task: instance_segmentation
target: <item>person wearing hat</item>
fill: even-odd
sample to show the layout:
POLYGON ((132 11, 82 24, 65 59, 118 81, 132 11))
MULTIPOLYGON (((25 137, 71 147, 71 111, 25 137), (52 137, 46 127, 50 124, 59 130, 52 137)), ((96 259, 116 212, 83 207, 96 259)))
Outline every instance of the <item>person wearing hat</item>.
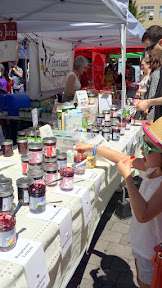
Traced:
POLYGON ((93 155, 97 154, 113 162, 117 163, 118 170, 125 180, 129 195, 130 202, 132 207, 132 221, 130 229, 130 242, 132 250, 132 253, 135 258, 137 273, 137 280, 141 288, 150 288, 152 279, 153 267, 150 261, 154 254, 154 247, 160 244, 162 240, 162 117, 160 117, 152 124, 146 123, 148 122, 143 123, 143 144, 141 148, 143 157, 139 158, 132 157, 111 149, 98 146, 93 144, 77 143, 75 148, 78 152, 85 153, 83 152, 93 151, 93 155), (138 191, 135 185, 131 173, 132 168, 145 171, 145 175, 138 191))
POLYGON ((11 81, 11 85, 13 90, 13 93, 20 93, 20 94, 24 93, 24 84, 22 83, 23 79, 23 70, 19 67, 17 66, 17 62, 12 62, 11 69, 9 71, 8 76, 11 81))

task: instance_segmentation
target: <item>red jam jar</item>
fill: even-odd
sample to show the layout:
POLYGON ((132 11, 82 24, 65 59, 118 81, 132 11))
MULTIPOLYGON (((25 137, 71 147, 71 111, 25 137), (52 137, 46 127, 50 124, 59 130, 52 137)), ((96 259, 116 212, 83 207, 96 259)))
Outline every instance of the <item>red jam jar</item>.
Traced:
POLYGON ((17 178, 16 185, 17 183, 18 195, 18 199, 21 205, 26 206, 29 204, 29 186, 33 184, 33 182, 34 182, 32 178, 28 177, 23 177, 18 179, 17 178))
POLYGON ((60 175, 62 179, 61 178, 60 185, 60 189, 65 191, 69 191, 73 189, 74 185, 74 169, 71 167, 64 167, 60 169, 60 175))
POLYGON ((86 163, 86 162, 77 167, 75 166, 85 160, 87 157, 86 155, 82 154, 77 153, 79 154, 75 155, 74 156, 74 160, 75 174, 83 174, 85 173, 86 163))
POLYGON ((136 114, 134 113, 135 114, 131 115, 131 125, 135 125, 135 118, 136 114))
POLYGON ((119 120, 118 126, 120 129, 120 136, 123 136, 125 133, 125 126, 126 128, 125 118, 120 117, 118 118, 119 120))
POLYGON ((105 117, 105 122, 109 122, 110 120, 110 110, 103 110, 103 113, 105 117))
POLYGON ((52 186, 56 186, 57 184, 57 182, 53 182, 54 181, 58 179, 58 172, 57 167, 58 169, 57 165, 51 163, 47 163, 43 165, 44 175, 44 181, 46 185, 52 186), (53 183, 51 183, 52 181, 53 183))
POLYGON ((28 167, 29 163, 29 159, 27 154, 25 154, 21 156, 22 166, 22 173, 25 175, 27 175, 28 167))
POLYGON ((117 109, 116 105, 111 105, 110 111, 110 115, 112 119, 113 118, 117 117, 117 109))
POLYGON ((46 137, 43 139, 44 147, 44 156, 47 157, 55 157, 56 155, 56 138, 54 137, 46 137))
POLYGON ((19 154, 23 154, 21 155, 26 154, 27 154, 28 139, 26 138, 17 138, 17 141, 19 154))
POLYGON ((131 128, 131 118, 125 118, 125 124, 126 122, 125 130, 130 130, 131 128))
POLYGON ((13 198, 14 200, 13 191, 13 187, 8 185, 0 185, 0 211, 12 211, 13 207, 13 198))
POLYGON ((29 204, 30 212, 36 214, 44 212, 46 208, 46 197, 45 199, 46 186, 43 184, 33 184, 29 186, 29 204))
POLYGON ((43 159, 43 151, 42 153, 43 144, 39 142, 35 141, 36 142, 29 143, 28 146, 29 154, 28 152, 29 159, 29 163, 35 164, 39 164, 42 163, 43 159))
POLYGON ((60 169, 67 166, 67 153, 63 152, 58 154, 57 155, 57 159, 58 171, 59 173, 60 169))
POLYGON ((120 137, 120 128, 118 126, 117 120, 115 121, 114 119, 112 127, 112 140, 115 141, 119 141, 120 137))
POLYGON ((3 141, 2 142, 2 146, 3 156, 5 157, 9 157, 13 155, 13 140, 11 139, 7 139, 3 141))
POLYGON ((35 185, 38 184, 44 184, 43 175, 43 170, 41 169, 36 169, 32 168, 34 169, 30 169, 27 171, 27 175, 31 178, 34 179, 34 183, 35 185))
POLYGON ((107 140, 105 141, 109 141, 110 140, 110 136, 111 130, 109 127, 104 127, 102 130, 102 136, 107 140))
POLYGON ((0 215, 0 251, 3 252, 11 250, 16 244, 16 219, 15 217, 10 221, 12 214, 8 212, 1 212, 0 215))

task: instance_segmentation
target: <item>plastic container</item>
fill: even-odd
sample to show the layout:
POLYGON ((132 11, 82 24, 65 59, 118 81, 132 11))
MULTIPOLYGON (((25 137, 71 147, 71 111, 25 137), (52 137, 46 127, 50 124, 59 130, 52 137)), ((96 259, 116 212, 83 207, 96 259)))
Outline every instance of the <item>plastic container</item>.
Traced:
POLYGON ((0 211, 12 211, 13 207, 13 198, 14 200, 13 191, 13 187, 8 185, 0 185, 0 211))
POLYGON ((9 157, 13 155, 13 140, 9 139, 7 139, 3 141, 2 142, 1 146, 2 144, 2 148, 3 156, 5 157, 9 157))
POLYGON ((29 204, 29 186, 33 184, 33 182, 34 182, 32 178, 28 177, 24 177, 17 179, 16 184, 17 184, 18 194, 18 199, 21 204, 21 205, 25 206, 29 204))
POLYGON ((107 141, 111 140, 110 139, 111 129, 108 127, 104 127, 102 130, 102 135, 106 140, 107 141))
POLYGON ((35 142, 37 141, 30 143, 28 145, 29 154, 28 152, 29 159, 29 163, 35 164, 39 164, 42 163, 43 159, 43 151, 42 153, 43 144, 39 142, 35 142))
POLYGON ((57 154, 57 159, 58 171, 60 171, 60 169, 67 166, 67 153, 62 152, 62 153, 57 154))
POLYGON ((15 216, 10 222, 10 219, 12 214, 8 212, 1 212, 0 215, 0 251, 3 252, 8 251, 12 249, 13 249, 16 244, 16 220, 15 216))
POLYGON ((71 167, 64 167, 60 169, 60 175, 62 179, 61 178, 60 185, 60 189, 65 191, 69 191, 73 189, 74 185, 74 169, 71 167))
POLYGON ((77 167, 75 166, 85 160, 87 157, 86 155, 82 154, 77 153, 79 154, 75 155, 74 156, 74 164, 75 174, 77 174, 81 175, 85 173, 86 165, 86 163, 84 163, 77 167))
POLYGON ((24 155, 22 154, 27 154, 28 140, 27 138, 18 138, 17 141, 19 154, 24 155))
POLYGON ((46 157, 56 157, 56 138, 54 137, 45 137, 43 140, 44 145, 43 150, 45 158, 46 157))
POLYGON ((104 127, 105 122, 105 118, 104 114, 98 114, 97 117, 97 126, 102 127, 104 127))
POLYGON ((29 204, 30 212, 36 214, 44 212, 46 208, 46 199, 45 194, 46 190, 46 186, 42 184, 33 184, 29 186, 29 204))
POLYGON ((87 158, 88 161, 86 163, 86 168, 90 169, 95 168, 96 164, 96 156, 91 155, 93 154, 88 153, 87 158))
POLYGON ((57 165, 51 163, 47 163, 43 165, 44 175, 44 181, 46 185, 52 186, 56 186, 57 184, 57 182, 53 182, 54 181, 58 179, 58 172, 57 167, 58 169, 57 165), (52 181, 53 183, 51 183, 52 181))
POLYGON ((43 170, 41 169, 36 169, 32 168, 34 169, 30 169, 27 171, 27 175, 33 179, 34 179, 34 183, 35 185, 38 184, 44 184, 43 175, 43 170))

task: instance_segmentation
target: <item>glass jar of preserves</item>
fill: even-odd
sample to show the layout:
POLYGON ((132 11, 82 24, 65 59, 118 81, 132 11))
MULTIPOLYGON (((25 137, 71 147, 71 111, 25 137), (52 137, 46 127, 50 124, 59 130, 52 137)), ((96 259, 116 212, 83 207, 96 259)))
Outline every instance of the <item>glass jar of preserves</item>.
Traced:
POLYGON ((118 126, 120 129, 120 134, 122 137, 125 133, 125 126, 126 128, 125 117, 124 119, 121 115, 118 119, 119 119, 118 126))
POLYGON ((105 122, 105 118, 104 114, 98 114, 97 117, 97 126, 100 127, 104 127, 105 122))
POLYGON ((110 110, 103 110, 103 113, 105 117, 105 123, 110 121, 110 110))
POLYGON ((29 152, 28 153, 29 159, 29 163, 37 164, 42 163, 43 159, 43 151, 42 153, 43 144, 39 142, 36 141, 28 144, 28 148, 29 152))
POLYGON ((117 117, 117 109, 116 105, 111 105, 110 112, 110 116, 113 117, 117 117))
POLYGON ((8 251, 14 248, 16 244, 16 217, 12 217, 14 218, 10 221, 12 214, 8 212, 1 212, 0 215, 0 251, 3 252, 8 251))
POLYGON ((56 186, 57 184, 57 182, 53 182, 58 179, 58 172, 57 168, 58 168, 56 164, 49 163, 45 163, 44 165, 43 163, 44 177, 44 181, 46 185, 52 186, 56 186))
POLYGON ((21 156, 22 166, 22 173, 25 175, 27 175, 27 173, 29 162, 28 156, 29 155, 25 154, 21 156))
POLYGON ((117 120, 115 123, 115 120, 112 126, 112 140, 115 141, 119 141, 120 137, 120 128, 118 126, 117 120))
POLYGON ((31 130, 27 132, 27 137, 31 138, 35 138, 36 132, 31 130))
POLYGON ((111 140, 110 139, 111 129, 108 127, 104 127, 102 130, 102 135, 106 140, 107 141, 111 140))
POLYGON ((91 132, 91 130, 93 127, 93 125, 89 124, 87 126, 87 132, 91 132))
POLYGON ((45 157, 44 155, 43 159, 43 163, 46 163, 57 164, 57 157, 45 157))
POLYGON ((99 135, 100 131, 101 130, 97 127, 93 127, 91 130, 91 135, 94 137, 98 135, 99 135))
POLYGON ((56 138, 54 137, 45 137, 43 140, 44 145, 43 149, 45 158, 46 157, 56 157, 56 138))
POLYGON ((62 190, 69 191, 73 189, 74 185, 74 169, 71 167, 64 167, 60 169, 60 175, 62 179, 61 178, 60 185, 60 189, 62 190))
POLYGON ((12 187, 12 179, 7 177, 5 177, 2 175, 1 174, 0 181, 0 188, 2 184, 3 185, 7 185, 12 187))
POLYGON ((26 154, 27 154, 28 139, 26 138, 17 138, 17 141, 19 154, 23 154, 21 155, 26 154))
POLYGON ((11 139, 7 139, 3 141, 2 142, 1 146, 2 144, 2 148, 3 156, 5 157, 9 157, 13 155, 13 140, 11 139))
POLYGON ((131 118, 125 118, 125 124, 126 122, 125 130, 130 130, 131 128, 131 118))
POLYGON ((18 195, 18 199, 21 205, 25 206, 29 204, 29 186, 33 184, 34 182, 34 180, 32 178, 28 177, 23 177, 18 179, 17 178, 16 185, 17 183, 18 195))
POLYGON ((136 112, 132 114, 131 117, 131 125, 133 125, 134 127, 135 123, 135 120, 136 112))
POLYGON ((43 184, 33 184, 29 186, 29 204, 30 212, 36 214, 44 212, 46 208, 46 198, 45 194, 46 190, 46 186, 43 184))
POLYGON ((26 131, 25 131, 21 130, 23 131, 18 131, 17 134, 18 137, 25 137, 26 135, 26 131))
POLYGON ((76 153, 78 154, 76 155, 74 155, 74 164, 75 174, 83 174, 85 173, 86 163, 87 162, 85 162, 81 164, 77 167, 75 166, 82 162, 87 158, 85 154, 76 153))
POLYGON ((34 184, 44 184, 43 177, 43 170, 41 169, 36 169, 32 168, 34 169, 30 169, 27 171, 27 175, 33 179, 34 179, 34 184))
POLYGON ((57 159, 58 171, 60 171, 60 169, 67 166, 67 153, 63 152, 58 154, 57 155, 57 159))
POLYGON ((13 207, 13 198, 14 200, 13 191, 13 187, 8 185, 1 185, 0 188, 0 211, 12 211, 13 207))

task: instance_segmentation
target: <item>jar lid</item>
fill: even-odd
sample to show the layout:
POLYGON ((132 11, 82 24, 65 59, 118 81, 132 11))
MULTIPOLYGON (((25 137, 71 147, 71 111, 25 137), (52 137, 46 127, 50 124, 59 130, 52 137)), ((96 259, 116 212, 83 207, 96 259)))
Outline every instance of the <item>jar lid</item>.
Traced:
POLYGON ((104 114, 99 114, 98 113, 97 118, 104 118, 104 114))
POLYGON ((17 143, 27 143, 28 141, 28 139, 26 138, 17 138, 17 143))
POLYGON ((17 179, 16 183, 19 188, 27 188, 32 184, 34 183, 33 179, 29 177, 23 177, 18 179, 17 179))
POLYGON ((28 137, 35 137, 35 131, 28 131, 27 134, 28 137))
POLYGON ((43 141, 44 145, 45 143, 50 144, 56 143, 56 138, 54 137, 45 137, 44 139, 43 137, 43 141))
POLYGON ((111 127, 111 122, 109 121, 107 122, 105 122, 105 127, 111 127))
POLYGON ((26 162, 30 159, 29 158, 27 154, 23 154, 21 157, 21 160, 26 162))
POLYGON ((107 133, 105 132, 110 133, 110 128, 106 127, 105 126, 102 130, 102 132, 104 132, 107 133))
POLYGON ((58 154, 57 155, 57 160, 62 160, 66 158, 67 158, 67 153, 63 152, 58 154))
POLYGON ((43 170, 46 171, 57 171, 58 170, 58 166, 56 164, 50 163, 44 163, 43 166, 43 170))
POLYGON ((43 176, 43 170, 41 169, 32 168, 34 169, 30 169, 27 171, 27 175, 30 177, 35 178, 39 178, 43 176))
POLYGON ((43 147, 43 144, 40 142, 36 141, 28 144, 28 148, 29 150, 31 149, 35 150, 44 148, 43 147))
POLYGON ((74 175, 74 168, 70 167, 62 167, 60 170, 60 175, 64 177, 73 177, 74 175))
POLYGON ((117 109, 116 105, 111 105, 111 109, 112 111, 116 111, 117 109))
POLYGON ((103 110, 103 114, 109 114, 110 113, 110 109, 106 110, 103 110))
POLYGON ((6 140, 2 141, 2 145, 12 145, 13 144, 13 140, 11 139, 4 139, 6 140))
POLYGON ((93 127, 91 131, 91 132, 95 132, 94 133, 96 132, 99 133, 99 128, 95 127, 93 127))
POLYGON ((0 180, 0 185, 7 185, 12 186, 12 179, 10 178, 5 177, 1 177, 0 180))
POLYGON ((13 187, 8 185, 1 185, 0 188, 0 197, 5 197, 9 196, 13 194, 13 187))
POLYGON ((57 163, 57 157, 45 157, 44 155, 43 161, 46 163, 57 163))
POLYGON ((18 131, 17 134, 19 136, 25 136, 26 135, 26 131, 18 131))

